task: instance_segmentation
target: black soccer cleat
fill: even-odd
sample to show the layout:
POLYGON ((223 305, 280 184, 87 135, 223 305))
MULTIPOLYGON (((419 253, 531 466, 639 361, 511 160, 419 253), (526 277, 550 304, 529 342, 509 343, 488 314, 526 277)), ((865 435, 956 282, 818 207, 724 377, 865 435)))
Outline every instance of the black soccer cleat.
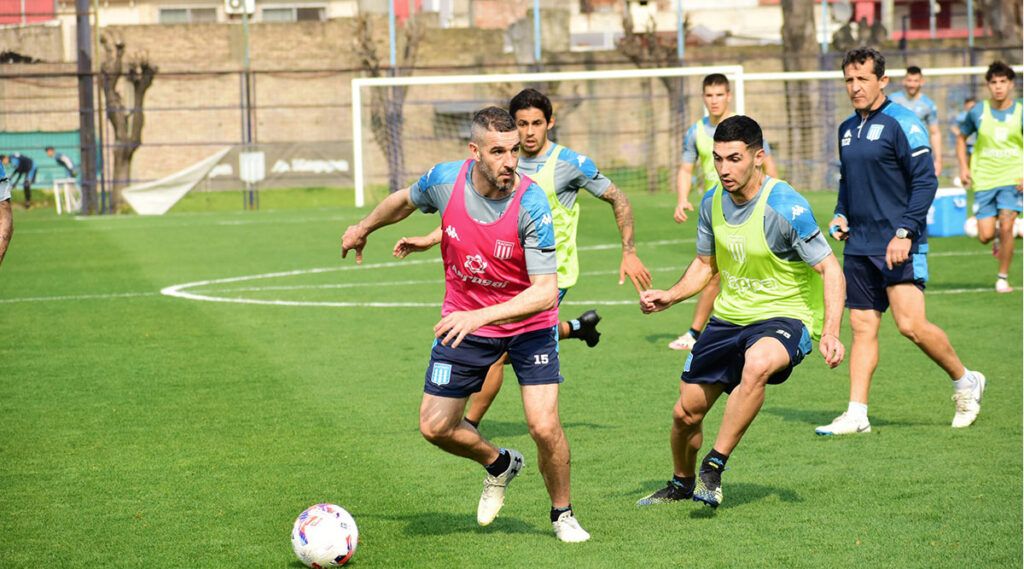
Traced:
POLYGON ((601 334, 596 328, 601 319, 595 310, 588 310, 577 318, 580 324, 580 328, 573 332, 573 337, 578 338, 586 342, 588 347, 594 347, 599 343, 601 334))
POLYGON ((692 498, 695 501, 701 502, 713 508, 717 508, 723 502, 723 493, 721 487, 721 471, 722 467, 718 464, 712 462, 701 466, 701 470, 698 475, 692 498))
POLYGON ((639 507, 660 504, 664 504, 693 499, 694 483, 684 484, 673 479, 669 481, 665 487, 639 500, 636 504, 639 507))

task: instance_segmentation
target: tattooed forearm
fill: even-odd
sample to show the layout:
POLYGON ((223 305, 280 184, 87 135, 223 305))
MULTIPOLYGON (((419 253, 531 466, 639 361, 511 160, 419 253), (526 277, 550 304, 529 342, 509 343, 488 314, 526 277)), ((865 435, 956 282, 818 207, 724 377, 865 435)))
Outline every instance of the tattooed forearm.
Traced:
POLYGON ((611 204, 617 225, 621 236, 623 251, 625 253, 630 253, 635 252, 634 233, 634 224, 633 215, 630 203, 628 199, 624 193, 612 184, 599 198, 611 204))

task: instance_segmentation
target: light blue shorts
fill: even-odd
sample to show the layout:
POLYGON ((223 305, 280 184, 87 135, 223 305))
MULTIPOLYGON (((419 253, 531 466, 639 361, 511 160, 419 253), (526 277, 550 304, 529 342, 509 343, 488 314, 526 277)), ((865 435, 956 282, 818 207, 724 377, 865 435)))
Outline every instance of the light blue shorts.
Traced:
POLYGON ((1022 194, 1012 185, 974 192, 974 210, 976 219, 981 219, 998 216, 998 210, 1009 210, 1019 212, 1023 211, 1022 202, 1022 194))

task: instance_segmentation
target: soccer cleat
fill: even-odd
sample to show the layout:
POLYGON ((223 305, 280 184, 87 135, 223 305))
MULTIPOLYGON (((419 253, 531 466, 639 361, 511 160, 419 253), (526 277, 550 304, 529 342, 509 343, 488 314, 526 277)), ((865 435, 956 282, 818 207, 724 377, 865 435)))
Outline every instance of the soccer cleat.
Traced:
POLYGON ((685 334, 680 336, 668 344, 668 348, 675 350, 691 350, 697 341, 688 330, 685 334))
POLYGON ((693 484, 688 485, 684 485, 673 479, 669 481, 665 487, 652 493, 640 500, 635 504, 639 507, 659 504, 663 504, 692 499, 694 491, 693 484))
POLYGON ((1009 293, 1013 292, 1013 289, 1006 279, 998 278, 995 284, 995 288, 996 292, 1001 293, 1009 293))
POLYGON ((478 505, 477 520, 480 525, 487 526, 496 518, 503 505, 508 484, 516 477, 525 465, 523 455, 514 449, 506 449, 510 453, 511 461, 509 467, 505 472, 498 476, 486 475, 484 481, 484 488, 478 505))
POLYGON ((954 428, 962 428, 967 427, 974 423, 980 411, 980 403, 986 384, 986 377, 982 374, 976 371, 972 371, 975 380, 972 386, 968 388, 954 391, 952 399, 955 403, 956 412, 951 425, 954 428))
POLYGON ((571 510, 561 514, 557 520, 552 523, 557 538, 563 542, 570 543, 575 543, 584 542, 590 539, 590 534, 582 528, 571 510))
POLYGON ((723 501, 723 493, 721 487, 721 471, 713 467, 702 468, 697 478, 692 498, 694 501, 701 502, 713 508, 717 508, 723 501))
POLYGON ((815 429, 815 433, 822 436, 843 435, 865 433, 871 432, 871 426, 866 416, 862 417, 856 417, 846 412, 844 412, 828 425, 820 426, 815 429))
POLYGON ((586 342, 588 347, 594 347, 599 343, 601 334, 597 331, 596 326, 600 322, 601 318, 595 310, 588 310, 577 318, 580 324, 580 328, 574 332, 573 336, 586 342))

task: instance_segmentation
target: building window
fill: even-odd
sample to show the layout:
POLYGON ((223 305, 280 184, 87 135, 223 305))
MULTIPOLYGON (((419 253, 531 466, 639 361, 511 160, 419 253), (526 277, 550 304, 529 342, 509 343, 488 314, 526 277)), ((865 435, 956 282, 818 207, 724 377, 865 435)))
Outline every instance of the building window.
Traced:
POLYGON ((288 7, 275 7, 271 8, 267 7, 262 9, 262 20, 265 22, 286 22, 309 21, 321 21, 325 20, 325 8, 321 6, 312 6, 300 7, 290 6, 288 7))
POLYGON ((216 8, 160 8, 159 13, 159 23, 164 24, 208 23, 217 22, 217 12, 216 8))

